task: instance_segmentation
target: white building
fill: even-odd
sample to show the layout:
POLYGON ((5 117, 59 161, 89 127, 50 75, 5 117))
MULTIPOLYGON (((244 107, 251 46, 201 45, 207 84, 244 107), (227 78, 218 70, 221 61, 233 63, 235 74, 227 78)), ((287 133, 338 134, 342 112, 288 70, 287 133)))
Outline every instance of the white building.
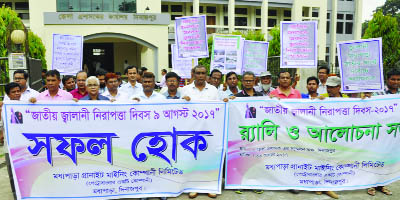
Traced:
MULTIPOLYGON (((90 66, 93 61, 100 61, 106 70, 122 72, 124 60, 128 60, 128 64, 147 67, 152 71, 160 73, 160 69, 170 66, 170 51, 169 44, 174 43, 174 17, 207 14, 207 30, 208 34, 217 33, 229 33, 235 30, 261 30, 265 33, 281 21, 303 21, 314 20, 318 21, 318 56, 320 60, 326 60, 334 66, 335 62, 335 47, 337 41, 360 39, 361 35, 361 14, 363 0, 3 0, 3 3, 17 11, 24 22, 30 29, 41 37, 46 47, 47 52, 46 56, 47 62, 51 67, 52 33, 79 35, 84 35, 84 63, 90 66)), ((310 74, 308 70, 301 70, 301 74, 310 74)))

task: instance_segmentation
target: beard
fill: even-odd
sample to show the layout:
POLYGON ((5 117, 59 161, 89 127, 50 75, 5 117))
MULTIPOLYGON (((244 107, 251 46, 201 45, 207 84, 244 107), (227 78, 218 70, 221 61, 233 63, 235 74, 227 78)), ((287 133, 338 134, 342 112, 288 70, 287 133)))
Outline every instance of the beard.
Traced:
POLYGON ((268 84, 262 84, 262 87, 264 91, 268 91, 271 87, 272 83, 268 84))

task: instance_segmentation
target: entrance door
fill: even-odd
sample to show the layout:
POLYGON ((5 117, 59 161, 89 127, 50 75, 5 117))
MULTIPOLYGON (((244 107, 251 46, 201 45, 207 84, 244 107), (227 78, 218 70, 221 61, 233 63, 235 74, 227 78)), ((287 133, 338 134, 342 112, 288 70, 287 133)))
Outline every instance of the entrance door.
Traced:
POLYGON ((114 70, 114 47, 113 43, 84 43, 83 49, 83 53, 84 59, 83 57, 84 64, 86 64, 88 68, 89 72, 89 75, 95 75, 96 69, 100 69, 100 68, 105 70, 108 72, 113 72, 114 70))
MULTIPOLYGON (((207 25, 216 25, 216 16, 207 16, 206 22, 207 20, 207 25)), ((214 28, 207 28, 207 34, 211 34, 216 32, 216 29, 214 28)))

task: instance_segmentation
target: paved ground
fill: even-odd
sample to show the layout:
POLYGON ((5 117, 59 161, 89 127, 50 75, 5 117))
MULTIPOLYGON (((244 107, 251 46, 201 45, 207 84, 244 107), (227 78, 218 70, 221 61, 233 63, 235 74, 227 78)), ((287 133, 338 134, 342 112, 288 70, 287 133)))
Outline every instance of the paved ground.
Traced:
MULTIPOLYGON (((230 190, 224 190, 221 195, 218 196, 217 199, 222 200, 246 200, 250 199, 269 200, 334 200, 326 195, 317 195, 312 192, 302 192, 297 195, 292 194, 286 191, 266 191, 262 194, 256 194, 251 191, 244 192, 244 194, 239 195, 230 190)), ((365 190, 347 191, 337 192, 342 200, 395 200, 400 199, 400 181, 399 181, 388 186, 389 189, 393 191, 393 195, 389 196, 379 193, 374 197, 368 195, 365 190)), ((0 200, 14 200, 12 195, 8 177, 7 168, 5 165, 5 160, 2 146, 0 146, 0 200)), ((180 200, 189 199, 185 193, 177 198, 168 198, 171 200, 180 200)), ((195 200, 211 200, 205 195, 199 195, 195 200)), ((159 198, 153 198, 149 200, 155 200, 159 198)))

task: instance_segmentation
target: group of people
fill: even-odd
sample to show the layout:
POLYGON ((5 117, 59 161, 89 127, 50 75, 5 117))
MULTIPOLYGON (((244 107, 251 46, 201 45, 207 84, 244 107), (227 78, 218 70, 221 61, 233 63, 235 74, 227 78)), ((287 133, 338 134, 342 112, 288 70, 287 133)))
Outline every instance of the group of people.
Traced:
MULTIPOLYGON (((341 79, 337 76, 329 76, 330 71, 326 64, 318 67, 317 76, 307 77, 306 85, 307 93, 300 93, 292 82, 293 76, 289 71, 283 70, 277 74, 278 84, 275 89, 272 84, 272 74, 266 70, 258 78, 252 71, 244 72, 240 80, 238 74, 231 72, 227 73, 224 78, 222 72, 214 68, 209 75, 205 66, 198 65, 192 69, 192 79, 187 81, 187 86, 180 87, 181 78, 174 72, 162 71, 163 81, 158 85, 162 87, 159 93, 155 91, 156 83, 154 74, 134 66, 127 66, 124 72, 127 78, 126 84, 122 81, 121 74, 100 72, 93 76, 88 77, 87 72, 81 71, 74 76, 64 76, 61 80, 60 73, 56 70, 50 70, 45 73, 46 90, 40 93, 30 88, 27 83, 28 75, 26 71, 20 70, 15 71, 13 75, 14 82, 8 83, 5 87, 6 94, 4 101, 11 100, 36 102, 45 101, 53 101, 72 100, 76 101, 89 100, 122 101, 155 102, 167 99, 204 100, 221 100, 226 102, 239 97, 263 96, 280 99, 295 98, 319 99, 339 97, 345 98, 349 96, 340 92, 341 86, 341 79), (241 80, 241 90, 238 86, 241 80), (59 86, 62 81, 63 89, 59 86)), ((362 98, 374 95, 389 94, 400 94, 400 70, 394 69, 387 73, 386 80, 386 86, 384 92, 374 94, 368 93, 360 95, 362 98)), ((378 191, 388 195, 393 194, 384 186, 368 189, 368 194, 373 195, 378 191)), ((327 195, 333 198, 338 198, 337 193, 330 191, 325 191, 327 195)), ((189 193, 189 198, 195 198, 198 193, 189 193)), ((211 198, 215 198, 217 194, 207 194, 211 198)), ((352 94, 351 97, 360 96, 359 94, 352 94)), ((294 193, 299 193, 295 190, 290 191, 294 193)), ((254 191, 261 194, 261 191, 254 191)))

